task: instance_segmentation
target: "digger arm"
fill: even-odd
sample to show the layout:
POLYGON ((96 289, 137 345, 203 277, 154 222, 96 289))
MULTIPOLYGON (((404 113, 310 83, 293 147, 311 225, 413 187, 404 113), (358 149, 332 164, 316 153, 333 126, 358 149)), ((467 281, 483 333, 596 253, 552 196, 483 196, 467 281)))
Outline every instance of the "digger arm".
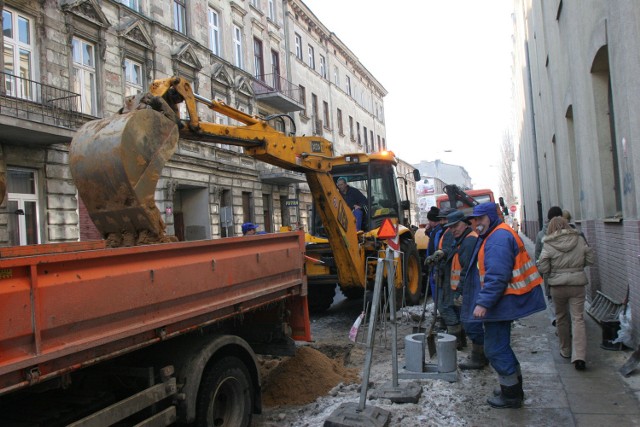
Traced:
MULTIPOLYGON (((142 103, 147 103, 151 108, 161 112, 168 118, 176 123, 180 136, 189 140, 196 140, 244 147, 245 154, 270 164, 289 170, 304 173, 328 235, 338 266, 340 284, 365 286, 364 250, 359 244, 355 218, 340 194, 330 174, 334 161, 332 143, 321 137, 289 136, 270 126, 266 121, 237 110, 221 102, 209 100, 194 94, 190 84, 182 79, 172 77, 155 81, 151 84, 149 94, 140 97, 142 103), (241 123, 243 125, 225 125, 200 121, 197 109, 198 103, 204 104, 210 109, 241 123), (180 119, 178 105, 184 101, 189 117, 185 120, 180 119)), ((74 141, 77 146, 72 155, 72 163, 95 161, 89 168, 72 167, 72 171, 80 169, 80 173, 74 174, 75 181, 83 181, 88 174, 86 170, 104 167, 104 158, 95 158, 87 146, 101 146, 105 142, 114 145, 112 141, 118 121, 126 122, 127 132, 122 131, 115 151, 109 147, 108 153, 118 152, 129 153, 129 148, 144 138, 150 141, 170 140, 177 146, 177 139, 169 138, 167 130, 161 135, 158 130, 137 119, 149 114, 148 110, 138 108, 133 111, 111 119, 102 119, 113 125, 98 124, 79 131, 74 141), (103 129, 108 130, 102 138, 99 133, 103 129)), ((156 155, 151 156, 154 163, 154 173, 144 172, 157 178, 168 157, 163 153, 160 164, 156 155)), ((135 195, 145 207, 154 196, 145 189, 145 193, 135 195)), ((138 167, 140 163, 139 156, 129 159, 123 159, 122 163, 129 162, 138 167)), ((137 175, 129 178, 139 189, 140 185, 137 175)), ((93 182, 89 185, 77 187, 95 187, 93 182)), ((91 215, 91 206, 86 203, 91 215)))
POLYGON ((479 202, 465 192, 456 185, 455 184, 445 185, 444 190, 447 195, 449 199, 450 205, 451 208, 455 209, 457 205, 457 201, 460 200, 469 207, 477 206, 479 202))

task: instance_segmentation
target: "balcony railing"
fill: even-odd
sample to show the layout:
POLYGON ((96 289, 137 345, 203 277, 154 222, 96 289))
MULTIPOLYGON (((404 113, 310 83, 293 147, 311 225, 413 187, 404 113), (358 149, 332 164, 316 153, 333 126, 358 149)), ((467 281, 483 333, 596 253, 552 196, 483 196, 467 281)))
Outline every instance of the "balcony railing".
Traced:
POLYGON ((66 90, 44 84, 7 73, 0 72, 0 114, 26 120, 63 128, 75 130, 84 123, 82 115, 79 111, 80 101, 80 95, 66 90))
POLYGON ((284 109, 288 112, 291 111, 298 111, 302 109, 302 104, 300 98, 300 88, 278 74, 267 74, 259 76, 253 80, 253 88, 255 96, 259 100, 272 103, 274 107, 284 109))

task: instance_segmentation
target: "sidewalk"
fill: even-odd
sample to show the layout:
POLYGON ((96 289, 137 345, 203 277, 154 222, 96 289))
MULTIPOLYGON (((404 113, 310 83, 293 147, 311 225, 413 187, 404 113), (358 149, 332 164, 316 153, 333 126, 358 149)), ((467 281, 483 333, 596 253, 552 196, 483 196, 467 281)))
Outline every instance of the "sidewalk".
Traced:
MULTIPOLYGON (((493 410, 490 416, 493 426, 538 426, 615 427, 640 426, 640 366, 628 379, 621 376, 618 371, 633 351, 612 351, 601 349, 602 337, 601 328, 589 315, 585 314, 588 340, 587 369, 581 372, 576 370, 570 361, 560 356, 557 337, 551 322, 554 317, 553 309, 550 305, 545 311, 516 322, 512 334, 512 345, 521 363, 523 375, 525 402, 521 409, 493 410)), ((521 234, 529 251, 533 253, 533 243, 521 234)))

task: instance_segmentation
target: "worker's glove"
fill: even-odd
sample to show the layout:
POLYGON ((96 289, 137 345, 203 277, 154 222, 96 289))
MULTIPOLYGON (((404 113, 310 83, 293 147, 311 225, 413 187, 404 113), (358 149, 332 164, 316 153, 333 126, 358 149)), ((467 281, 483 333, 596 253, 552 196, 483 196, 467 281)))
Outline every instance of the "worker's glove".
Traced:
POLYGON ((425 259, 424 265, 431 265, 435 263, 437 263, 444 257, 444 253, 442 250, 438 250, 432 255, 431 255, 425 259))

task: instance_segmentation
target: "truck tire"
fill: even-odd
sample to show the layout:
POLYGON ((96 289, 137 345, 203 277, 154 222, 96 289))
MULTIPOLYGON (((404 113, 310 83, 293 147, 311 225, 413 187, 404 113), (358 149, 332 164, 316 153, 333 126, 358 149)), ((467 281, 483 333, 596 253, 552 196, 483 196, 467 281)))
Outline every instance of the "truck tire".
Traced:
POLYGON ((238 357, 228 356, 216 361, 203 372, 200 388, 198 392, 196 412, 196 427, 213 427, 234 426, 248 427, 251 423, 254 393, 250 375, 244 363, 238 357))
POLYGON ((420 302, 422 283, 422 268, 417 247, 413 241, 408 239, 401 240, 401 250, 404 254, 403 267, 403 272, 406 285, 405 288, 405 299, 407 305, 418 305, 420 302))
POLYGON ((346 298, 351 300, 354 299, 358 299, 363 297, 364 295, 365 290, 363 287, 359 286, 351 286, 347 287, 340 287, 342 293, 346 298))
POLYGON ((308 287, 308 308, 310 313, 320 313, 328 310, 332 303, 335 296, 335 284, 314 284, 309 286, 308 287))

